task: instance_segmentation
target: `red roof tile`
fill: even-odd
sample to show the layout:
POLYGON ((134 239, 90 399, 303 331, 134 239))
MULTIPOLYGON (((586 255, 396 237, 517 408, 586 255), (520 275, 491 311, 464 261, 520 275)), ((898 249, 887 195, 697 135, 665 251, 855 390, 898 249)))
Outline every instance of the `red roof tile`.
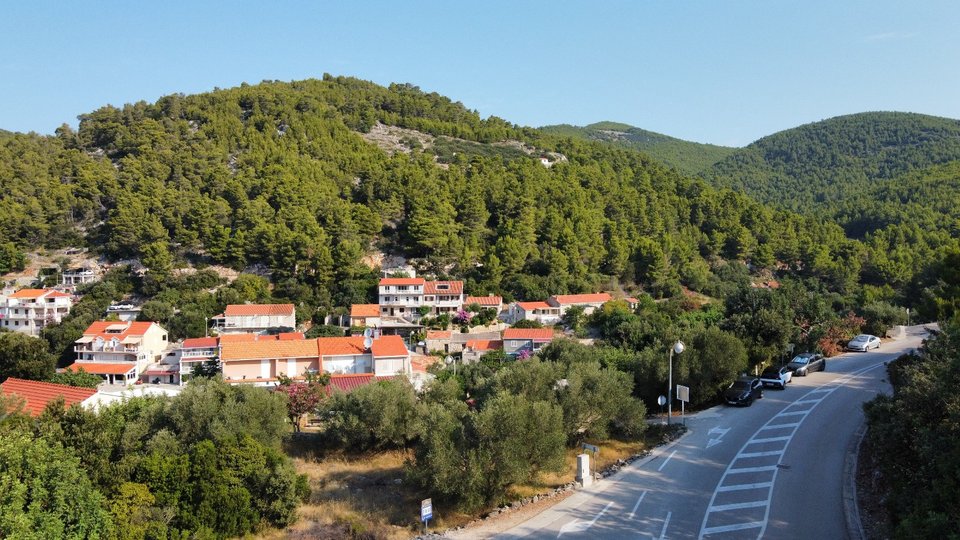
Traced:
POLYGON ((353 304, 351 307, 350 317, 378 317, 380 314, 380 308, 379 304, 353 304))
POLYGON ((221 361, 254 360, 290 358, 319 358, 317 340, 268 340, 266 341, 244 342, 224 342, 221 346, 221 361))
MULTIPOLYGON (((258 335, 250 333, 240 333, 236 334, 222 334, 219 338, 221 344, 229 343, 246 342, 253 342, 258 340, 258 335)), ((271 338, 274 336, 270 336, 271 338)))
POLYGON ((209 348, 216 347, 219 341, 217 337, 206 337, 202 338, 188 338, 183 341, 181 348, 209 348))
POLYGON ((367 374, 355 374, 331 375, 329 384, 327 388, 328 393, 335 391, 349 392, 372 382, 374 378, 373 373, 367 374))
POLYGON ((293 304, 241 304, 237 305, 228 305, 224 311, 224 315, 229 317, 238 316, 287 316, 295 314, 295 309, 293 304))
POLYGON ((423 286, 426 281, 422 278, 382 278, 379 283, 380 286, 423 286))
POLYGON ((277 335, 277 339, 282 341, 301 340, 305 339, 304 333, 300 332, 282 332, 277 335))
POLYGON ((563 305, 598 303, 603 303, 611 300, 612 298, 610 294, 606 293, 597 293, 595 294, 556 295, 552 297, 558 304, 563 305))
POLYGON ((463 292, 463 281, 430 281, 425 283, 424 294, 447 295, 461 295, 463 292))
POLYGON ((536 309, 548 309, 552 307, 545 302, 541 301, 536 301, 534 302, 517 302, 517 305, 525 311, 532 311, 536 309))
POLYGON ((501 340, 470 340, 466 342, 465 347, 477 351, 485 351, 503 349, 503 344, 501 340))
POLYGON ((506 340, 510 339, 519 340, 549 341, 553 339, 554 335, 553 329, 547 328, 533 328, 529 329, 521 328, 509 328, 503 331, 503 339, 506 340))
POLYGON ((404 342, 402 337, 395 335, 383 336, 374 340, 371 349, 372 354, 374 358, 383 357, 396 357, 407 356, 410 354, 404 342))
POLYGON ((135 364, 131 363, 87 362, 84 361, 80 362, 76 362, 67 367, 66 370, 71 371, 79 371, 81 368, 88 373, 103 375, 124 375, 135 369, 135 364))
POLYGON ((39 416, 48 403, 62 396, 67 407, 80 403, 96 394, 97 389, 75 387, 66 385, 19 379, 10 377, 0 385, 0 393, 7 395, 16 395, 23 399, 24 411, 32 416, 39 416))
POLYGON ((430 340, 434 340, 451 339, 452 333, 451 331, 441 330, 428 330, 426 333, 426 339, 430 340))
POLYGON ((477 304, 483 306, 498 306, 502 305, 502 296, 490 296, 468 296, 465 301, 465 305, 477 304))
POLYGON ((107 321, 97 321, 93 323, 84 331, 83 336, 88 337, 101 337, 107 340, 115 337, 119 339, 129 336, 143 336, 149 329, 153 325, 157 324, 153 322, 129 322, 107 321), (106 333, 109 328, 115 328, 122 331, 114 333, 106 333))
POLYGON ((350 336, 348 337, 322 337, 317 339, 320 356, 360 355, 367 352, 364 346, 364 336, 350 336))

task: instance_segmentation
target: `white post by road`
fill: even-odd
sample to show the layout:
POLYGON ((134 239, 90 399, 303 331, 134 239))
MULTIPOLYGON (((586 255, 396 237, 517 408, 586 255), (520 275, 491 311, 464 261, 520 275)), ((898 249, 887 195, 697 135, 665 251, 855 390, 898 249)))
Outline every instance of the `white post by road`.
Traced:
POLYGON ((593 478, 590 472, 590 458, 587 453, 577 454, 577 469, 576 480, 580 483, 582 487, 586 487, 592 484, 593 478))

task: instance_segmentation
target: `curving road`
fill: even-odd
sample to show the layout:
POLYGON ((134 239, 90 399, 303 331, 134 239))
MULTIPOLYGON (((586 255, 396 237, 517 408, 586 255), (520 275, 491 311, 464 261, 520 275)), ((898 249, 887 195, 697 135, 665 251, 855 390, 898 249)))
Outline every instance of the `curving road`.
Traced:
POLYGON ((867 353, 849 353, 828 360, 826 371, 795 379, 783 390, 765 389, 764 398, 748 408, 716 407, 687 418, 689 432, 676 443, 657 449, 650 458, 636 462, 616 475, 583 490, 520 525, 501 534, 496 538, 651 538, 746 539, 769 538, 847 538, 842 492, 845 453, 864 419, 861 404, 882 391, 889 392, 884 363, 920 345, 925 327, 910 327, 905 338, 887 342, 878 350, 867 353))

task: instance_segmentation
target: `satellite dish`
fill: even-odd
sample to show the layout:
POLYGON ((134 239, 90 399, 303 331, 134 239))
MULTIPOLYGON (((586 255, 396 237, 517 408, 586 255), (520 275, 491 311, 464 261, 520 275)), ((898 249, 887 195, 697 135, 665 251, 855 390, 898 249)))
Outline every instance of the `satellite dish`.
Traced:
POLYGON ((367 336, 364 340, 364 349, 368 349, 372 346, 373 342, 373 341, 372 337, 367 336))
POLYGON ((363 335, 365 338, 369 338, 373 336, 373 329, 371 328, 365 328, 364 332, 363 330, 363 335))

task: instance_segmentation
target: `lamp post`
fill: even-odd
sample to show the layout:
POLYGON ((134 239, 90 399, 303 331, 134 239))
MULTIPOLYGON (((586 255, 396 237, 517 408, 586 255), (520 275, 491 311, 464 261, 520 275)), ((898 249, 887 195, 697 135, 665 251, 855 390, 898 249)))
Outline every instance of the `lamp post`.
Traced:
POLYGON ((681 341, 677 340, 669 350, 669 364, 668 395, 668 412, 667 423, 670 424, 672 413, 673 390, 672 379, 672 358, 674 353, 681 354, 685 349, 684 345, 681 341))

